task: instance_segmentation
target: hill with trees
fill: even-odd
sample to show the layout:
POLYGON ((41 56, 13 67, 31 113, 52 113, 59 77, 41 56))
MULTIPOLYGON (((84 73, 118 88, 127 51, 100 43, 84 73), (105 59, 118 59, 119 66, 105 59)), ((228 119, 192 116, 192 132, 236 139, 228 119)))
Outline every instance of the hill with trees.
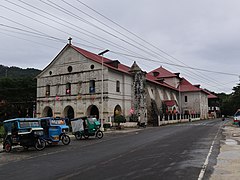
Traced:
POLYGON ((32 68, 22 69, 22 68, 11 66, 13 67, 9 67, 1 65, 0 66, 0 78, 6 77, 13 78, 22 78, 29 77, 33 78, 37 76, 41 71, 41 70, 36 69, 32 68))
POLYGON ((35 76, 36 77, 41 71, 41 70, 30 68, 24 69, 17 67, 9 67, 1 65, 0 66, 0 121, 11 118, 20 117, 32 116, 35 105, 36 97, 36 91, 37 85, 35 76))

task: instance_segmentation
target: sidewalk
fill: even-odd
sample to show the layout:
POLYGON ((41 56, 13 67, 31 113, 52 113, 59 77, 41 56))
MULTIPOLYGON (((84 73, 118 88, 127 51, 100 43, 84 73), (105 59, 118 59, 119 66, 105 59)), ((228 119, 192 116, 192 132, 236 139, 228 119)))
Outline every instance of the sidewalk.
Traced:
POLYGON ((221 143, 220 153, 219 154, 217 158, 217 163, 214 167, 214 171, 210 178, 212 180, 227 180, 225 179, 234 180, 239 180, 240 178, 240 128, 236 125, 232 125, 232 121, 228 121, 223 129, 223 134, 225 138, 221 143))

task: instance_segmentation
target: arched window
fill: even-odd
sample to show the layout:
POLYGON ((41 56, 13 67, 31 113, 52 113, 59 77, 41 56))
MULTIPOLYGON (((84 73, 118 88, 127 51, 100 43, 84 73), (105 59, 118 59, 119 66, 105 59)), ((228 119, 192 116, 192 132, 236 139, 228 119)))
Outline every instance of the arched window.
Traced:
POLYGON ((71 94, 71 83, 67 83, 66 86, 66 94, 69 95, 71 94))
POLYGON ((46 95, 47 97, 50 96, 50 85, 47 85, 46 88, 46 95))
POLYGON ((95 93, 95 80, 90 80, 89 83, 89 92, 91 93, 95 93))
POLYGON ((120 92, 120 81, 116 81, 116 92, 120 92))

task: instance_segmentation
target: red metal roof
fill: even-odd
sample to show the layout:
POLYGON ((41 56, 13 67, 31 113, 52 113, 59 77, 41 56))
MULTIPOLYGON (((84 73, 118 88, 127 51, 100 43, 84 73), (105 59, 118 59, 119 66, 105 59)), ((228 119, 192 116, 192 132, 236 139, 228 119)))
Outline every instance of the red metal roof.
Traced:
POLYGON ((218 99, 218 97, 212 94, 210 94, 209 96, 208 94, 208 99, 218 99))
POLYGON ((122 64, 120 64, 119 63, 118 68, 112 66, 108 64, 105 64, 110 61, 113 61, 109 59, 96 54, 90 52, 75 46, 71 45, 70 45, 71 47, 80 53, 84 56, 96 62, 101 64, 103 60, 104 67, 105 66, 106 66, 112 69, 123 72, 129 74, 130 74, 129 69, 130 71, 130 67, 126 66, 122 64))
MULTIPOLYGON (((80 48, 72 45, 70 45, 71 47, 84 56, 98 63, 102 63, 102 59, 103 59, 104 65, 112 69, 120 71, 124 73, 131 74, 129 71, 130 71, 130 67, 127 66, 120 63, 119 65, 118 63, 118 68, 116 68, 106 63, 111 61, 113 61, 109 59, 95 54, 80 48)), ((176 90, 178 90, 177 89, 163 82, 164 83, 161 83, 157 81, 155 81, 156 79, 155 77, 148 73, 147 75, 146 73, 146 80, 150 81, 154 83, 171 89, 176 90)))
POLYGON ((164 82, 162 82, 156 81, 156 77, 155 77, 149 73, 146 74, 146 79, 149 81, 162 86, 169 88, 173 90, 179 91, 177 90, 179 89, 175 89, 177 88, 171 86, 168 84, 164 82))
POLYGON ((202 89, 197 87, 193 85, 188 81, 184 78, 183 77, 180 84, 180 88, 179 88, 181 92, 191 92, 198 91, 202 91, 202 89))
MULTIPOLYGON (((131 74, 130 71, 130 67, 127 66, 120 63, 119 62, 118 67, 116 67, 109 65, 110 59, 106 58, 90 52, 75 46, 71 45, 70 44, 71 47, 81 54, 87 58, 92 60, 96 62, 101 64, 103 60, 104 67, 105 66, 110 68, 124 73, 131 74)), ((161 66, 161 67, 158 68, 146 74, 146 80, 147 80, 153 83, 178 91, 179 89, 175 88, 164 82, 160 82, 156 80, 158 80, 161 78, 166 78, 177 77, 179 76, 167 70, 161 66), (153 73, 156 72, 154 77, 153 73)), ((202 89, 197 87, 193 85, 185 79, 183 77, 180 85, 180 90, 181 92, 198 91, 202 91, 202 89)), ((203 91, 206 93, 208 92, 203 91)))
POLYGON ((205 89, 202 90, 208 94, 208 99, 217 99, 218 97, 217 96, 213 94, 209 91, 205 89))
POLYGON ((159 74, 154 78, 164 78, 177 77, 177 75, 169 71, 161 66, 160 67, 148 73, 149 74, 153 74, 154 72, 158 72, 159 74))
POLYGON ((171 107, 175 105, 176 105, 176 101, 174 100, 164 100, 163 102, 166 106, 171 107))

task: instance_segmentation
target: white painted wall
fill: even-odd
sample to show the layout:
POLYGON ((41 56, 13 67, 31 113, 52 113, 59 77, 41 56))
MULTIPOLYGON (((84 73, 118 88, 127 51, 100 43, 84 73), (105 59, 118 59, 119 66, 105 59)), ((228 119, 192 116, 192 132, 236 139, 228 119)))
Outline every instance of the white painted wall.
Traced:
POLYGON ((194 111, 196 113, 200 114, 201 119, 205 119, 207 118, 208 110, 208 101, 207 94, 203 93, 205 92, 197 91, 199 92, 187 92, 181 93, 181 99, 182 111, 184 114, 184 110, 189 110, 190 112, 194 111), (185 102, 185 96, 187 96, 188 102, 185 102))
MULTIPOLYGON (((37 80, 37 115, 42 116, 43 109, 47 106, 52 108, 54 115, 60 116, 64 116, 64 110, 67 106, 71 106, 74 110, 76 117, 87 115, 87 109, 89 106, 94 105, 98 107, 100 115, 101 117, 101 110, 102 102, 101 104, 102 76, 101 64, 95 62, 86 58, 74 50, 70 48, 61 54, 48 66, 37 80), (95 94, 89 94, 89 80, 95 80, 95 94), (71 82, 71 96, 66 95, 66 84, 71 82), (45 94, 47 85, 50 85, 50 96, 46 98, 45 94), (67 68, 72 65, 73 72, 69 73, 67 68), (56 102, 56 96, 59 96, 60 100, 56 102), (94 69, 91 69, 91 65, 94 65, 94 69), (50 70, 53 74, 49 75, 50 70)), ((104 98, 103 107, 104 119, 106 119, 114 113, 114 109, 116 105, 120 105, 122 109, 123 115, 128 115, 131 108, 131 102, 132 76, 104 67, 104 98), (116 92, 116 81, 120 80, 120 92, 116 92)))

